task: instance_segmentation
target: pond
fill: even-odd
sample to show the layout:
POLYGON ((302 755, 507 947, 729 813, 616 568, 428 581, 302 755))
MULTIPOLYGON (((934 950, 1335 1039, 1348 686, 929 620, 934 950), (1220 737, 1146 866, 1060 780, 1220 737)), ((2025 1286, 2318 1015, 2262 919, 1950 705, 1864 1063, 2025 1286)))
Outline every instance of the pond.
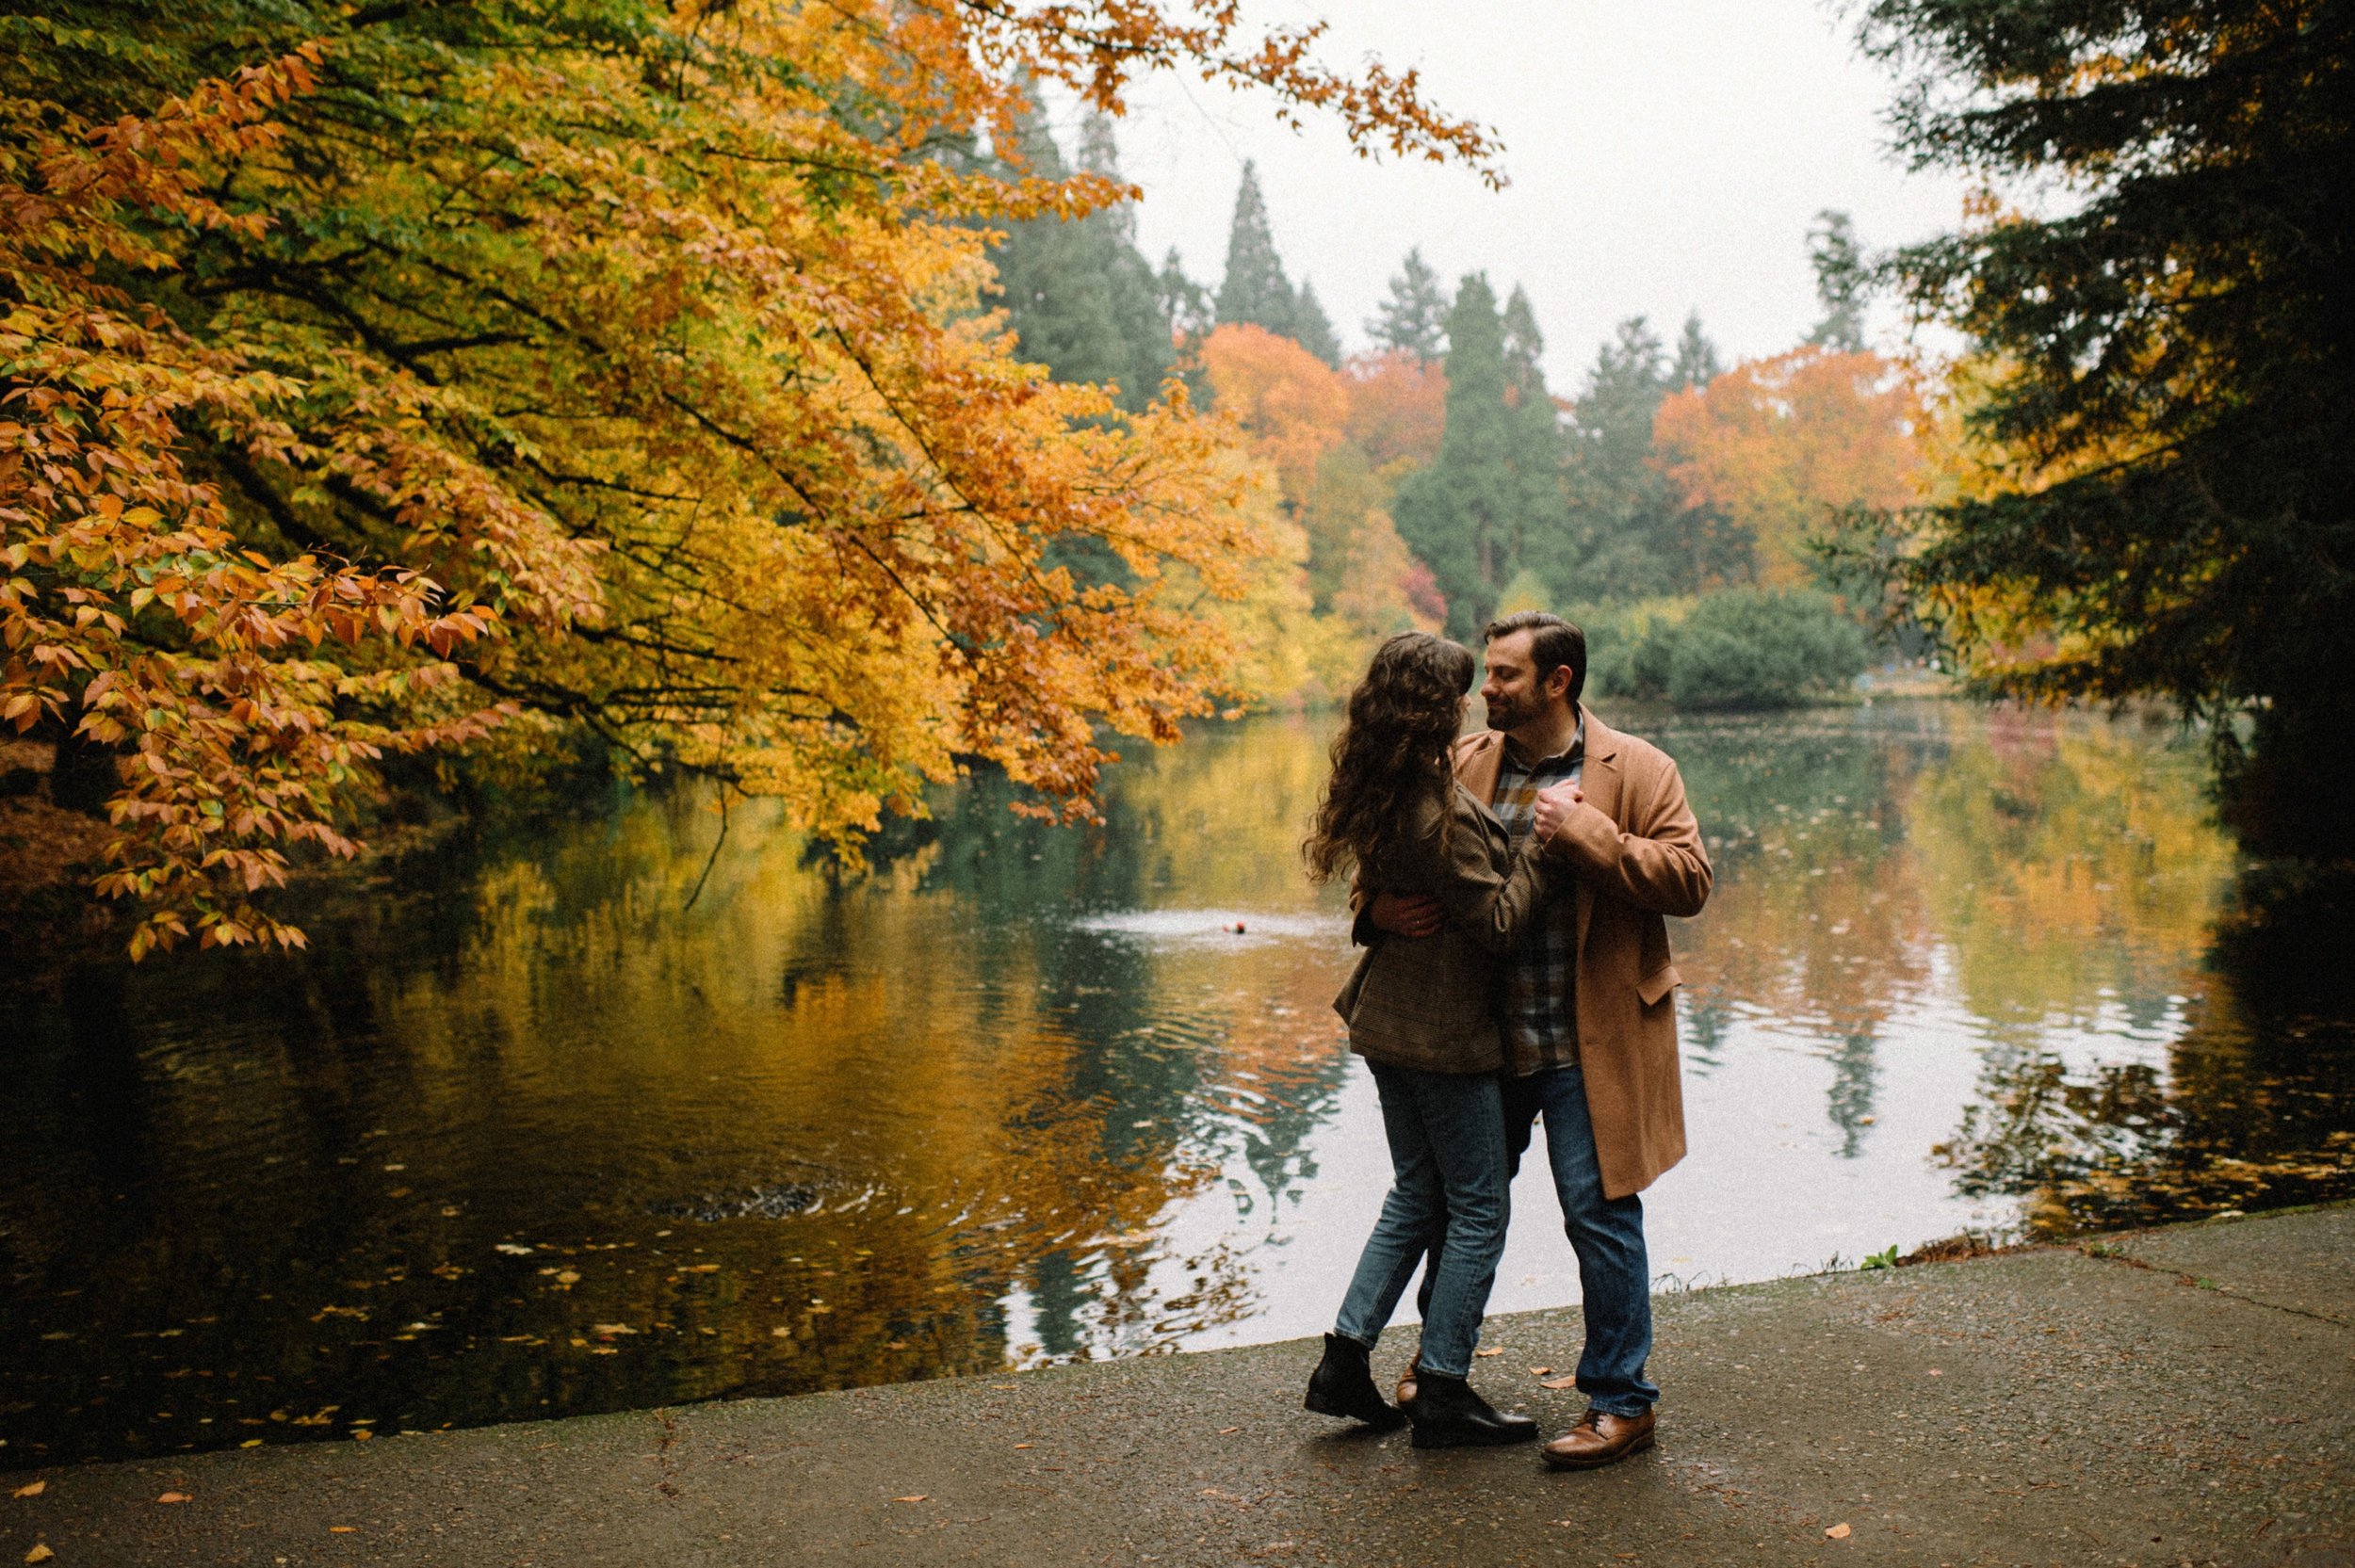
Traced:
MULTIPOLYGON (((0 997, 8 1111, 0 1165, 0 1466, 440 1428, 1308 1335, 1325 1327, 1388 1177, 1372 1085, 1328 1007, 1351 960, 1339 894, 1304 883, 1294 845, 1321 779, 1330 719, 1258 719, 1115 767, 1100 826, 1060 830, 1016 817, 991 785, 943 793, 935 819, 888 831, 862 879, 841 877, 759 808, 719 816, 689 796, 636 797, 517 840, 415 855, 305 898, 309 954, 96 963, 0 997)), ((2199 752, 2166 728, 2089 717, 1891 702, 1763 719, 1616 715, 1680 758, 1719 872, 1712 906, 1676 928, 1692 1156, 1646 1196, 1660 1289, 1810 1271, 1971 1232, 1994 1240, 2355 1192, 2355 1061, 2342 892, 2245 868, 2210 816, 2199 752)), ((1538 1161, 1520 1186, 1495 1310, 1574 1301, 1575 1273, 1538 1161)))

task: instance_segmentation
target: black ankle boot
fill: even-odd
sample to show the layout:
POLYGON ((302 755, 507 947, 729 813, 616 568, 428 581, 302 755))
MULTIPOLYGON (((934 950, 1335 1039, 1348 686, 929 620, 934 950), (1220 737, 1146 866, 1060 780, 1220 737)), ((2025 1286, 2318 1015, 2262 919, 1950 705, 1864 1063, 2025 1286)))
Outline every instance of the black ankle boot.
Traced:
POLYGON ((1407 1418, 1383 1399, 1370 1373, 1368 1348, 1354 1341, 1328 1332, 1323 1358, 1311 1377, 1303 1405, 1313 1413, 1356 1419, 1382 1430, 1394 1430, 1407 1418))
POLYGON ((1529 1440, 1538 1435, 1535 1422, 1528 1416, 1497 1412, 1462 1378, 1443 1376, 1426 1367, 1421 1370, 1416 1397, 1407 1411, 1413 1426, 1412 1447, 1422 1448, 1466 1446, 1499 1446, 1529 1440))

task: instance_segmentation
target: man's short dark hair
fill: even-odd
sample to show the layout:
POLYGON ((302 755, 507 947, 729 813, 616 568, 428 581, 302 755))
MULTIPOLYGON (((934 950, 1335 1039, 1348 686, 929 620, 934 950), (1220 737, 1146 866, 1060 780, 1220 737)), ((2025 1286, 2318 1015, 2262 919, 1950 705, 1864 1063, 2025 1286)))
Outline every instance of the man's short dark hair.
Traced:
POLYGON ((1532 634, 1531 650, 1535 670, 1540 685, 1549 680, 1555 670, 1567 666, 1572 672, 1567 696, 1573 705, 1581 700, 1588 668, 1585 636, 1580 627, 1551 613, 1533 610, 1515 613, 1487 623, 1483 634, 1484 645, 1501 637, 1527 631, 1532 634))

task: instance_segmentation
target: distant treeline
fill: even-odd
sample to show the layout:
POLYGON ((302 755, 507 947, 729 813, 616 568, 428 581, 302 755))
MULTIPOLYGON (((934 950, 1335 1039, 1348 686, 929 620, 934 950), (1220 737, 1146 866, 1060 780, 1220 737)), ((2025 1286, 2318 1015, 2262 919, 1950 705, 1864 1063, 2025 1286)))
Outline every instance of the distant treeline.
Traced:
MULTIPOLYGON (((1626 319, 1600 348, 1574 396, 1548 388, 1535 308, 1519 285, 1501 299, 1485 272, 1465 275, 1451 292, 1416 250, 1410 251, 1366 330, 1372 350, 1345 360, 1314 288, 1286 272, 1256 170, 1243 167, 1222 279, 1214 290, 1189 278, 1174 249, 1156 268, 1137 250, 1128 208, 1015 224, 997 253, 1001 301, 1021 353, 1064 379, 1116 382, 1125 404, 1142 409, 1170 375, 1239 423, 1274 494, 1273 524, 1298 531, 1270 570, 1299 582, 1265 581, 1245 631, 1252 686, 1269 699, 1339 695, 1372 638, 1417 623, 1467 639, 1502 610, 1542 606, 1579 612, 1608 643, 1643 625, 1651 653, 1631 663, 1632 646, 1610 650, 1621 694, 1736 705, 1787 703, 1844 685, 1865 663, 1865 639, 1835 595, 1819 591, 1811 539, 1829 534, 1843 509, 1908 506, 1928 481, 1925 412, 1899 367, 1866 349, 1861 330, 1868 269, 1846 216, 1827 211, 1811 237, 1823 318, 1793 352, 1729 368, 1695 315, 1670 346, 1641 315, 1626 319), (1671 682, 1665 649, 1700 600, 1738 589, 1765 611, 1702 615, 1712 656, 1688 654, 1671 682)), ((1078 169, 1118 176, 1111 121, 1092 115, 1079 133, 1078 169)), ((1055 140, 1033 121, 1016 143, 1022 166, 1059 176, 1070 170, 1055 140)))

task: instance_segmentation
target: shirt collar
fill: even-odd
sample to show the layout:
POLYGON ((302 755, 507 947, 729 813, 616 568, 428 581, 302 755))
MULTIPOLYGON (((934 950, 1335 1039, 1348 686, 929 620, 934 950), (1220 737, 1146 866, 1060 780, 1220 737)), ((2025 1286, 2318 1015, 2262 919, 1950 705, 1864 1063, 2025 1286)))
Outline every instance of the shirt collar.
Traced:
POLYGON ((1582 710, 1567 748, 1560 752, 1525 763, 1517 759, 1509 736, 1501 740, 1503 766, 1523 773, 1534 773, 1556 765, 1566 765, 1583 760, 1584 738, 1584 714, 1582 710))

